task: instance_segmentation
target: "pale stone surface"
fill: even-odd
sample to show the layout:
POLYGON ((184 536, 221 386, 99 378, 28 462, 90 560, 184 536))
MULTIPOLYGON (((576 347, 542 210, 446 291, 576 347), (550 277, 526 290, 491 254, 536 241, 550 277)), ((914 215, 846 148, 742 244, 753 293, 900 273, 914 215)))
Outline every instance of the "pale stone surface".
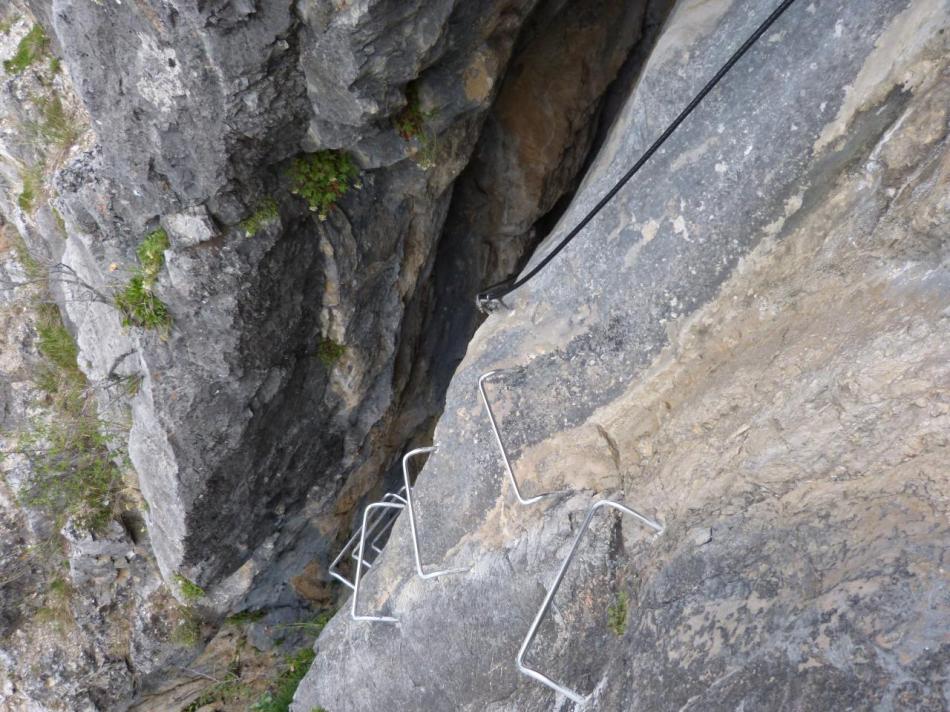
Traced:
MULTIPOLYGON (((435 437, 441 446, 421 474, 415 496, 423 533, 423 558, 433 566, 467 566, 466 573, 426 582, 414 576, 406 517, 400 519, 384 556, 366 578, 365 609, 399 618, 399 625, 356 623, 338 614, 316 645, 317 659, 296 696, 296 712, 319 706, 338 712, 383 708, 522 712, 572 708, 569 702, 516 671, 517 650, 589 504, 610 495, 662 520, 668 529, 652 543, 632 524, 601 519, 562 588, 528 661, 593 699, 588 709, 728 710, 743 709, 946 709, 947 607, 942 543, 947 537, 947 448, 950 321, 948 125, 947 3, 918 2, 798 3, 683 127, 657 158, 566 251, 479 330, 451 386, 435 437), (514 500, 474 389, 477 375, 494 367, 512 370, 491 389, 516 470, 528 493, 570 488, 576 493, 522 508, 514 500), (626 627, 618 635, 607 626, 607 613, 621 591, 630 598, 626 627), (814 144, 848 104, 845 132, 817 151, 814 144), (896 56, 889 48, 894 35, 907 39, 896 56), (697 547, 696 530, 710 529, 712 538, 697 547)), ((772 2, 682 3, 555 237, 577 221, 733 50, 722 38, 742 38, 772 9, 772 2)))

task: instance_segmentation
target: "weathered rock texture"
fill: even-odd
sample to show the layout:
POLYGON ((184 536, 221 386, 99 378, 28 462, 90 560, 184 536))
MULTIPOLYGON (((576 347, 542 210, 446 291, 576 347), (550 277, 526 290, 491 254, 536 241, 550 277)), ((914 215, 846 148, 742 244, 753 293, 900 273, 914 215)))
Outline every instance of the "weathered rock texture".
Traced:
MULTIPOLYGON (((433 306, 413 298, 431 270, 454 180, 466 163, 522 26, 537 4, 534 0, 263 4, 36 2, 35 15, 51 20, 49 29, 93 127, 48 186, 66 223, 67 241, 40 226, 38 217, 16 209, 16 176, 4 206, 32 246, 72 269, 81 284, 62 285, 60 296, 78 338, 83 366, 92 379, 139 376, 143 385, 131 403, 133 422, 128 450, 139 474, 157 560, 166 579, 179 572, 212 591, 211 602, 225 608, 253 589, 256 603, 297 600, 286 582, 326 550, 328 539, 424 419, 400 416, 400 397, 420 345, 407 336, 433 306), (302 148, 344 147, 354 152, 364 168, 363 191, 347 197, 323 224, 289 193, 284 168, 302 148), (172 240, 156 290, 173 315, 169 337, 123 327, 109 300, 136 266, 134 250, 147 231, 161 224, 172 240), (391 119, 403 109, 410 80, 426 115, 425 136, 407 140, 397 134, 391 119), (249 240, 237 224, 268 194, 280 202, 280 219, 249 240), (329 364, 315 356, 325 339, 346 347, 340 362, 329 364), (425 148, 426 169, 416 163, 425 148)), ((610 59, 565 113, 582 135, 599 97, 637 35, 636 11, 604 3, 622 24, 600 28, 594 51, 610 59)), ((537 173, 563 184, 578 165, 584 147, 568 148, 574 135, 565 128, 554 154, 574 153, 537 173)), ((564 3, 548 2, 546 16, 566 15, 564 3)), ((585 79, 577 72, 569 88, 585 79)))
MULTIPOLYGON (((438 413, 454 360, 446 357, 431 384, 424 374, 445 347, 457 352, 475 325, 468 290, 513 268, 530 240, 531 224, 573 185, 589 148, 603 94, 641 34, 645 2, 537 0, 218 2, 14 0, 15 21, 0 41, 6 60, 36 20, 46 28, 52 50, 23 71, 4 76, 0 98, 0 211, 51 274, 50 287, 80 348, 80 366, 93 384, 112 388, 101 413, 112 421, 131 423, 127 446, 144 502, 148 536, 141 539, 117 525, 100 539, 68 526, 72 584, 93 591, 74 604, 76 650, 56 654, 79 662, 56 680, 96 680, 95 694, 61 696, 66 708, 121 708, 138 695, 155 709, 187 699, 193 692, 161 678, 165 667, 187 663, 198 645, 164 645, 181 612, 163 596, 162 577, 183 604, 182 576, 206 590, 200 607, 213 618, 236 608, 272 608, 275 620, 290 622, 306 602, 325 605, 331 597, 325 566, 333 542, 403 449, 438 413), (302 151, 345 148, 360 164, 362 189, 349 193, 323 222, 291 195, 287 167, 302 151), (168 334, 123 325, 113 299, 139 267, 135 251, 147 233, 160 226, 171 240, 154 289, 173 317, 168 334), (517 63, 481 148, 482 174, 497 172, 489 219, 466 237, 443 231, 456 179, 466 166, 513 56, 517 63), (429 284, 440 241, 459 242, 464 274, 451 298, 466 301, 465 317, 444 330, 447 296, 429 284), (69 137, 30 134, 52 100, 62 101, 69 137), (250 238, 241 223, 270 197, 280 213, 250 238), (407 107, 424 119, 418 136, 399 135, 397 120, 407 107), (517 215, 501 221, 500 205, 518 193, 517 215), (339 359, 321 357, 321 343, 342 346, 339 359), (485 248, 500 229, 511 244, 485 248), (448 338, 422 338, 427 328, 448 338)), ((6 663, 20 674, 34 661, 14 655, 6 663)), ((28 696, 55 707, 52 692, 28 696)), ((35 640, 30 632, 18 644, 23 651, 35 640)), ((11 513, 10 532, 22 525, 11 513)))
MULTIPOLYGON (((737 709, 946 709, 948 665, 946 575, 948 426, 950 422, 950 196, 948 4, 929 0, 797 3, 581 237, 480 329, 450 387, 435 437, 440 446, 420 476, 415 495, 425 562, 470 568, 465 573, 424 582, 414 575, 406 520, 401 517, 381 562, 368 574, 361 608, 399 618, 399 625, 356 623, 338 614, 318 642, 316 662, 297 694, 294 710, 543 710, 571 708, 571 703, 517 672, 514 656, 590 502, 609 495, 661 519, 668 529, 653 542, 632 523, 604 517, 584 546, 529 657, 530 663, 592 698, 590 709, 730 710, 737 709), (526 508, 515 503, 474 388, 479 374, 494 368, 510 369, 490 387, 518 475, 529 492, 572 490, 526 508), (617 621, 617 602, 627 596, 629 611, 617 621)), ((570 228, 653 139, 773 6, 762 0, 679 3, 634 91, 552 240, 570 228)))

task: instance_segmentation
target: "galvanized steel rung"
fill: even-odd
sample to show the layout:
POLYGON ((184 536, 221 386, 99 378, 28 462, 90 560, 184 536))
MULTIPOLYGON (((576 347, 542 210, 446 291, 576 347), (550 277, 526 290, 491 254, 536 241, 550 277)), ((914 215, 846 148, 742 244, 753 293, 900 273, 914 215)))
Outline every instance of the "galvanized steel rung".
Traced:
POLYGON ((525 505, 532 504, 544 498, 561 494, 566 494, 568 490, 543 493, 527 498, 523 496, 514 474, 510 459, 500 434, 497 422, 486 393, 484 382, 503 371, 496 369, 483 374, 478 378, 477 386, 497 444, 502 456, 508 478, 516 497, 520 504, 525 505))
POLYGON ((539 609, 516 657, 516 664, 520 672, 542 683, 577 703, 583 703, 588 697, 556 682, 544 674, 526 665, 524 661, 527 650, 533 641, 544 617, 550 608, 556 593, 567 571, 577 552, 579 545, 595 514, 601 508, 612 508, 633 517, 640 523, 654 531, 657 536, 665 530, 662 525, 619 503, 609 500, 601 500, 592 505, 574 540, 573 544, 539 609))
POLYGON ((430 579, 453 573, 460 573, 466 571, 466 568, 455 568, 435 571, 426 573, 423 568, 417 531, 417 526, 408 466, 408 462, 412 457, 433 452, 438 449, 437 444, 429 447, 416 448, 406 453, 402 460, 406 506, 408 511, 415 563, 417 575, 424 579, 430 579))
POLYGON ((367 521, 372 511, 376 509, 390 509, 401 510, 407 505, 400 503, 382 501, 371 504, 364 510, 363 521, 360 531, 356 571, 355 570, 353 592, 351 598, 351 618, 355 621, 364 621, 398 623, 398 618, 383 616, 361 615, 357 613, 357 607, 361 580, 362 578, 364 550, 366 541, 367 521))
MULTIPOLYGON (((339 571, 338 567, 342 560, 348 556, 357 561, 357 547, 363 531, 363 525, 361 525, 345 544, 327 569, 330 575, 350 589, 354 589, 354 582, 347 578, 339 571)), ((394 524, 399 513, 393 514, 387 510, 382 510, 367 523, 370 528, 370 533, 374 535, 370 546, 376 554, 381 553, 382 548, 378 544, 381 538, 389 532, 394 524)), ((387 493, 380 501, 384 502, 391 502, 405 504, 404 487, 396 492, 387 493)), ((372 562, 364 558, 362 565, 368 568, 372 567, 372 562)))

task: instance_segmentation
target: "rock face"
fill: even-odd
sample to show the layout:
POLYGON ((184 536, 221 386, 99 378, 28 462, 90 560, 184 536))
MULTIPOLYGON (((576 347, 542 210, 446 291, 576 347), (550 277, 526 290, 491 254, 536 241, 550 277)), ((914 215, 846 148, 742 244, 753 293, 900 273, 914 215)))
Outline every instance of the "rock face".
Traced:
MULTIPOLYGON (((29 242, 76 275, 58 288, 90 379, 141 378, 141 387, 133 400, 129 452, 149 508, 148 522, 158 563, 167 580, 178 573, 212 591, 211 603, 224 609, 253 589, 258 603, 296 599, 286 581, 326 551, 327 539, 419 425, 419 418, 401 419, 396 405, 418 345, 404 340, 405 322, 422 322, 413 298, 432 266, 454 179, 467 161, 522 26, 535 7, 535 0, 419 3, 287 4, 37 2, 31 4, 37 17, 50 18, 50 31, 94 130, 72 154, 51 185, 69 239, 42 228, 38 216, 7 207, 29 242), (363 190, 345 198, 324 223, 290 195, 286 167, 301 148, 347 148, 363 166, 363 190), (173 317, 168 336, 123 326, 110 300, 138 266, 134 251, 147 232, 161 226, 171 240, 154 290, 173 317), (251 240, 239 222, 255 211, 267 195, 278 202, 278 214, 251 240), (408 109, 424 117, 424 136, 400 136, 393 119, 408 109), (318 357, 323 343, 335 349, 333 359, 318 357)), ((622 60, 636 28, 603 39, 622 60)), ((597 81, 601 90, 615 68, 611 64, 597 81)))
MULTIPOLYGON (((338 614, 316 644, 317 659, 296 695, 294 710, 542 710, 570 708, 571 702, 517 672, 515 655, 590 503, 609 496, 661 520, 667 529, 655 540, 630 521, 603 515, 585 540, 527 662, 591 699, 591 709, 946 709, 946 581, 940 543, 946 540, 950 338, 950 153, 947 149, 950 89, 947 2, 798 2, 578 239, 479 330, 452 382, 434 438, 440 446, 420 475, 415 493, 424 562, 467 571, 427 582, 415 577, 407 523, 402 515, 383 557, 366 577, 360 610, 398 618, 398 624, 356 622, 338 614), (514 499, 474 387, 480 373, 506 369, 488 385, 518 477, 529 494, 567 490, 525 508, 514 499)), ((632 94, 551 241, 575 224, 774 6, 759 0, 677 4, 632 94)))
MULTIPOLYGON (((72 585, 85 592, 70 604, 70 647, 51 643, 40 658, 24 655, 44 632, 25 627, 2 665, 25 679, 30 664, 58 670, 25 691, 30 703, 78 709, 122 709, 135 696, 152 710, 198 698, 197 686, 163 678, 163 670, 194 658, 210 625, 186 645, 165 645, 180 616, 190 615, 167 598, 166 583, 182 605, 198 590, 201 610, 212 623, 235 609, 269 608, 280 626, 296 620, 308 601, 322 607, 332 598, 325 567, 332 546, 409 441, 431 428, 456 358, 437 358, 444 348, 459 353, 475 324, 469 291, 514 267, 533 236, 531 225, 573 186, 588 151, 604 94, 640 37, 648 8, 665 2, 506 0, 233 2, 14 0, 0 36, 4 61, 42 24, 48 37, 34 59, 3 74, 0 109, 0 211, 50 276, 49 288, 79 346, 79 364, 91 385, 110 394, 99 403, 102 418, 129 425, 126 447, 145 504, 94 537, 72 522, 62 529, 72 585), (326 149, 342 149, 358 164, 360 189, 345 194, 324 221, 291 191, 293 159, 326 149), (170 325, 157 330, 131 324, 115 299, 146 270, 139 249, 159 229, 167 239, 151 287, 170 315, 170 325), (467 236, 444 231, 454 185, 478 144, 481 166, 471 176, 499 171, 488 214, 467 236), (439 260, 452 253, 464 257, 450 296, 430 281, 439 260), (518 194, 517 217, 499 218, 510 195, 518 194), (460 300, 466 309, 455 322, 445 316, 460 300), (483 126, 498 94, 490 130, 479 144, 483 126), (540 137, 535 126, 544 117, 554 131, 540 137), (561 91, 549 97, 543 88, 556 77, 561 91), (436 362, 441 372, 428 384, 425 371, 436 362), (500 228, 509 244, 491 246, 500 228), (136 531, 141 516, 149 535, 136 531)), ((33 512, 17 512, 12 491, 3 526, 13 538, 33 512)), ((225 645, 198 659, 224 660, 225 645)), ((14 382, 3 370, 0 389, 14 382)), ((467 197, 456 215, 473 209, 467 197)))

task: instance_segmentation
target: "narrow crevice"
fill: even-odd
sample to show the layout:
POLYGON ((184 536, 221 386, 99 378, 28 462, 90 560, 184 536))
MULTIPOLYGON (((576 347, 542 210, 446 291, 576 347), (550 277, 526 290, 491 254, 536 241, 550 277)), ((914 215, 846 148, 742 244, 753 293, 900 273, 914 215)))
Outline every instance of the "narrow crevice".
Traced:
POLYGON ((630 3, 607 0, 587 3, 553 0, 540 6, 523 31, 515 57, 484 126, 470 162, 457 181, 429 280, 416 294, 406 313, 419 315, 420 327, 404 330, 401 348, 411 369, 398 405, 398 412, 411 414, 416 441, 432 431, 443 409, 447 387, 483 317, 474 306, 474 295, 482 288, 520 272, 534 250, 565 211, 637 79, 673 3, 669 0, 630 3), (550 116, 561 117, 562 123, 551 126, 550 116))

